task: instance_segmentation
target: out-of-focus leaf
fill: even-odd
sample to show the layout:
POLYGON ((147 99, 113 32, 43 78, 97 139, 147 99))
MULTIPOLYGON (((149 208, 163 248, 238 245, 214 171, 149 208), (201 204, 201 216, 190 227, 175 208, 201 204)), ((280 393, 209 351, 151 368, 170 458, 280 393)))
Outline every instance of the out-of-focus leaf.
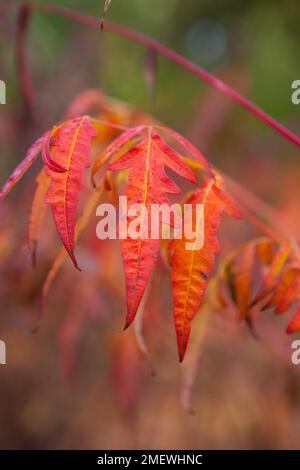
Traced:
POLYGON ((291 321, 290 322, 287 327, 287 332, 288 334, 292 334, 300 331, 300 307, 298 304, 298 306, 291 321))
MULTIPOLYGON (((75 241, 78 241, 82 233, 86 227, 91 217, 94 212, 102 194, 102 190, 98 190, 93 192, 87 202, 83 213, 78 220, 76 224, 75 233, 75 241)), ((51 286, 67 255, 66 250, 62 248, 55 259, 51 268, 47 275, 42 287, 42 291, 40 297, 40 308, 43 308, 44 301, 51 286)))
POLYGON ((284 297, 288 289, 295 278, 295 277, 299 277, 300 273, 300 268, 297 266, 288 266, 280 275, 277 282, 272 291, 272 295, 265 305, 263 307, 263 311, 273 307, 276 307, 284 297))
POLYGON ((25 158, 17 167, 12 174, 8 179, 2 188, 0 192, 0 200, 5 197, 21 178, 27 170, 32 164, 42 150, 43 146, 49 135, 48 131, 41 137, 30 147, 25 158))
POLYGON ((38 240, 44 219, 46 208, 44 201, 45 195, 49 187, 50 179, 43 169, 38 175, 36 179, 37 184, 37 188, 34 197, 31 209, 29 220, 29 247, 33 264, 35 266, 36 258, 36 252, 38 240))
POLYGON ((265 275, 263 279, 262 285, 259 290, 257 294, 251 304, 253 306, 264 299, 268 295, 270 294, 274 286, 274 284, 278 278, 289 256, 291 251, 291 247, 289 241, 284 241, 279 247, 272 260, 270 266, 265 275))

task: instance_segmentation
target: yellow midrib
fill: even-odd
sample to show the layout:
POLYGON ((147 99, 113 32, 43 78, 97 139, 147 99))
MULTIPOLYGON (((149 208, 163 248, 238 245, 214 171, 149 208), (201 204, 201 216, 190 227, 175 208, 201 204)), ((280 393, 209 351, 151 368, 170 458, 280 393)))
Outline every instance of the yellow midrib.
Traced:
MULTIPOLYGON (((194 265, 195 255, 196 250, 193 250, 190 267, 189 272, 188 288, 186 294, 185 302, 184 307, 184 330, 187 324, 187 306, 190 292, 192 275, 194 265)), ((202 203, 205 204, 206 201, 213 184, 213 180, 208 186, 205 193, 205 196, 202 203)), ((196 230, 198 230, 200 226, 196 226, 196 230)))
POLYGON ((65 186, 64 191, 65 197, 65 201, 64 205, 65 209, 64 213, 65 217, 65 224, 67 228, 67 235, 68 245, 70 245, 69 232, 68 227, 67 206, 67 190, 69 179, 71 165, 75 147, 76 147, 78 136, 81 129, 84 118, 85 117, 82 117, 75 132, 74 136, 70 150, 68 157, 67 165, 68 169, 66 176, 65 186))
MULTIPOLYGON (((145 214, 145 210, 148 194, 148 185, 149 173, 150 165, 151 147, 152 131, 152 127, 149 127, 148 140, 147 146, 146 163, 145 172, 144 187, 143 208, 141 224, 140 230, 140 234, 141 236, 143 234, 143 228, 144 230, 143 223, 145 214)), ((141 255, 141 251, 142 239, 140 235, 139 240, 138 256, 137 277, 139 276, 140 267, 141 255)))

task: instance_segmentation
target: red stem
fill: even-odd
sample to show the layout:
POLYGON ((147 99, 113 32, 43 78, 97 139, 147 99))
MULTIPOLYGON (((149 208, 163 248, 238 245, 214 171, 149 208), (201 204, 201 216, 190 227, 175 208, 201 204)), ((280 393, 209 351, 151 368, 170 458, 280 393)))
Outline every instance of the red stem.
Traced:
MULTIPOLYGON (((189 72, 197 76, 208 83, 216 89, 226 95, 249 111, 259 119, 272 128, 278 133, 283 136, 294 144, 300 147, 300 138, 274 119, 260 108, 250 101, 245 98, 232 88, 202 68, 198 66, 179 54, 152 38, 136 31, 122 26, 118 24, 109 21, 105 21, 105 30, 126 38, 154 50, 160 54, 189 72)), ((79 12, 54 4, 38 4, 34 2, 30 2, 31 7, 36 10, 48 13, 54 13, 69 19, 86 25, 92 27, 100 29, 100 20, 93 16, 79 12)))
MULTIPOLYGON (((272 128, 296 145, 300 147, 300 139, 286 128, 272 118, 266 113, 220 80, 216 78, 203 69, 197 66, 180 55, 153 39, 140 33, 105 20, 105 28, 106 30, 144 45, 169 59, 188 71, 196 75, 210 84, 215 88, 222 92, 247 109, 272 128)), ((43 12, 57 14, 65 18, 96 28, 100 28, 100 21, 95 17, 72 10, 68 8, 53 4, 38 4, 34 2, 25 2, 24 9, 30 9, 43 12)), ((262 211, 261 209, 264 203, 257 198, 254 202, 253 196, 249 191, 249 194, 244 194, 243 198, 252 209, 259 212, 265 213, 268 219, 273 222, 273 227, 279 228, 276 222, 276 214, 271 213, 269 208, 262 211)), ((32 91, 27 67, 22 67, 24 60, 24 49, 20 59, 21 70, 23 68, 23 81, 26 85, 24 95, 32 96, 32 91)), ((265 225, 261 222, 244 206, 242 210, 247 211, 249 219, 260 229, 269 236, 271 236, 265 225)), ((1 10, 12 6, 19 1, 12 0, 9 4, 2 5, 1 10)), ((24 46, 21 33, 19 40, 22 50, 24 46)), ((236 187, 237 192, 241 194, 238 187, 236 187)), ((232 183, 236 184, 232 179, 232 183)), ((282 233, 281 229, 278 233, 282 233)))

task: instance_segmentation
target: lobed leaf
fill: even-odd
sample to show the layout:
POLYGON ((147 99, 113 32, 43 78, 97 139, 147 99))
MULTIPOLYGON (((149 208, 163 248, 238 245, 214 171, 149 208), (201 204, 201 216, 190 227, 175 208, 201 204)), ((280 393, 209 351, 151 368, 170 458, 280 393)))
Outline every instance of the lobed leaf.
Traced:
POLYGON ((215 172, 211 165, 201 153, 200 151, 193 146, 190 142, 177 132, 172 129, 169 128, 164 126, 159 127, 163 130, 170 136, 186 150, 199 161, 206 170, 211 177, 214 177, 215 172))
POLYGON ((291 252, 291 246, 289 241, 285 241, 281 244, 280 244, 270 263, 269 268, 265 274, 261 286, 251 304, 252 307, 267 297, 271 292, 278 278, 281 273, 288 258, 291 252))
MULTIPOLYGON (((193 172, 172 148, 168 146, 165 142, 153 128, 149 127, 142 141, 136 145, 115 161, 109 165, 108 170, 113 171, 130 170, 126 194, 128 198, 128 211, 132 205, 139 203, 148 210, 138 214, 139 238, 128 237, 122 241, 122 254, 126 280, 127 315, 125 328, 130 325, 134 318, 142 298, 151 273, 157 259, 160 245, 160 239, 151 239, 151 227, 148 218, 153 204, 162 204, 171 205, 166 193, 178 193, 180 190, 173 180, 166 175, 165 167, 171 168, 176 173, 192 183, 197 181, 193 172)), ((127 223, 130 224, 130 216, 127 223)), ((124 144, 124 138, 121 143, 124 144)))
MULTIPOLYGON (((276 315, 282 315, 296 305, 296 311, 287 328, 287 333, 293 333, 300 330, 299 306, 300 298, 300 267, 297 244, 292 244, 290 240, 284 240, 280 243, 269 239, 258 239, 250 242, 229 257, 225 264, 222 274, 218 279, 219 283, 218 288, 220 292, 221 281, 230 293, 231 298, 238 310, 241 317, 250 320, 249 311, 255 307, 257 312, 262 312, 268 309, 272 309, 276 315), (252 265, 252 254, 249 259, 247 254, 253 250, 254 247, 258 264, 254 269, 246 269, 252 265), (257 293, 250 302, 249 300, 253 295, 253 286, 257 281, 256 277, 263 278, 257 293), (240 274, 237 266, 242 272, 242 283, 239 278, 240 274)), ((222 295, 223 291, 217 294, 222 295)), ((228 305, 222 304, 226 308, 228 305)))
POLYGON ((300 270, 298 266, 288 266, 280 275, 277 282, 272 291, 272 295, 267 302, 263 307, 262 310, 266 310, 270 308, 275 307, 283 300, 286 293, 296 277, 299 277, 300 273, 300 270))
POLYGON ((76 268, 79 268, 74 253, 74 237, 76 213, 80 194, 83 184, 84 170, 91 165, 90 155, 91 151, 91 139, 96 135, 96 131, 91 123, 90 118, 83 116, 63 124, 55 134, 50 142, 49 152, 52 159, 46 158, 45 172, 50 178, 50 186, 45 198, 45 202, 50 205, 58 233, 66 250, 73 262, 76 268), (66 171, 59 171, 58 166, 64 168, 66 171))
POLYGON ((255 261, 255 244, 250 242, 246 246, 239 255, 232 260, 231 267, 232 279, 234 291, 234 299, 240 315, 242 319, 250 319, 250 310, 249 305, 251 302, 253 294, 253 285, 252 280, 255 261))
POLYGON ((91 171, 91 175, 93 183, 96 174, 101 167, 113 156, 119 152, 125 147, 127 152, 127 148, 128 142, 131 142, 133 138, 140 134, 144 127, 145 126, 138 126, 129 129, 123 133, 112 142, 100 155, 94 164, 91 171))
POLYGON ((223 212, 236 217, 240 216, 239 212, 233 205, 232 201, 227 195, 225 191, 217 188, 214 180, 207 180, 203 186, 194 192, 187 202, 193 206, 194 212, 197 204, 204 204, 204 246, 200 249, 186 249, 186 238, 172 240, 169 245, 169 249, 171 254, 171 267, 172 279, 174 319, 177 339, 179 358, 181 362, 184 357, 190 333, 191 322, 200 308, 206 289, 207 285, 215 260, 215 255, 219 253, 220 249, 217 237, 217 231, 220 221, 220 217, 223 212))

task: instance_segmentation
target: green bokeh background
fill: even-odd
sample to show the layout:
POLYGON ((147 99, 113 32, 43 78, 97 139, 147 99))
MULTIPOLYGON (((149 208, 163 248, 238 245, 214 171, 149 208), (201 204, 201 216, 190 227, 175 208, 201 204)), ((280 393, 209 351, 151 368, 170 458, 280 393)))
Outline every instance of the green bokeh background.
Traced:
MULTIPOLYGON (((184 2, 177 0, 113 0, 108 15, 109 19, 150 35, 215 73, 220 75, 225 67, 242 66, 246 71, 249 83, 248 97, 277 119, 285 120, 297 115, 297 108, 291 104, 290 95, 291 82, 299 77, 300 8, 297 0, 275 1, 228 1, 188 0, 184 2), (213 21, 225 31, 227 42, 225 54, 213 63, 205 63, 200 54, 195 58, 187 48, 187 36, 191 27, 198 21, 213 21)), ((150 104, 143 76, 144 48, 125 39, 97 32, 55 16, 35 13, 31 27, 29 49, 37 86, 47 86, 47 76, 57 75, 57 89, 65 90, 66 84, 59 79, 62 62, 65 66, 73 60, 69 73, 84 75, 86 87, 98 85, 104 88, 107 93, 135 104, 154 113, 162 119, 182 127, 186 113, 195 96, 205 92, 208 86, 162 58, 159 62, 156 105, 150 104)), ((103 2, 96 0, 63 0, 57 3, 88 13, 100 16, 103 2)), ((9 80, 9 96, 17 94, 13 82, 13 61, 7 39, 1 38, 1 59, 11 66, 6 70, 9 80)), ((200 46, 205 50, 209 46, 209 42, 200 46)))

